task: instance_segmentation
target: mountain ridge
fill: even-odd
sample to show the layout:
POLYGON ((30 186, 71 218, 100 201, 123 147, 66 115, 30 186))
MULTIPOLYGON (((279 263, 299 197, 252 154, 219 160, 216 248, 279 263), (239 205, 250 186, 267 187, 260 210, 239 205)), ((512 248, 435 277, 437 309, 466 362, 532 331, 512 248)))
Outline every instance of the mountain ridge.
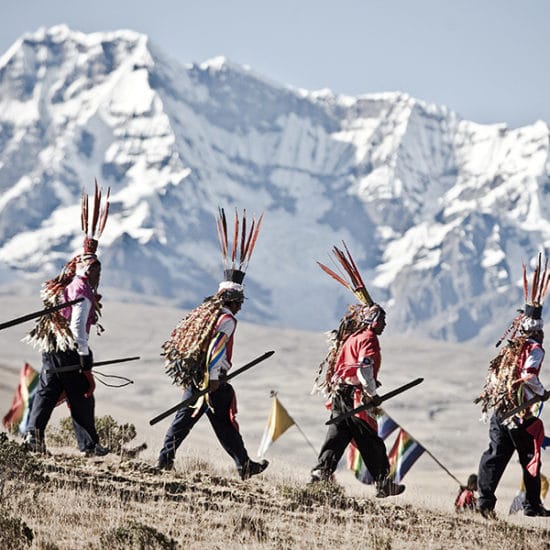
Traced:
POLYGON ((278 84, 221 56, 204 62, 182 65, 167 58, 144 34, 124 30, 88 35, 59 26, 25 35, 0 58, 0 260, 13 271, 12 278, 50 278, 80 246, 78 202, 82 186, 90 188, 95 177, 112 191, 112 210, 100 247, 106 286, 166 298, 187 309, 215 290, 222 271, 213 219, 219 205, 231 212, 235 205, 257 215, 265 210, 264 226, 245 281, 250 299, 243 318, 314 331, 335 325, 352 297, 319 272, 315 260, 324 261, 331 246, 346 240, 375 299, 388 309, 395 332, 458 341, 490 342, 504 329, 493 320, 512 317, 521 300, 520 282, 521 260, 530 261, 550 240, 548 189, 550 185, 548 126, 542 121, 517 129, 465 121, 446 107, 430 104, 398 91, 346 97, 325 90, 309 91, 278 84))

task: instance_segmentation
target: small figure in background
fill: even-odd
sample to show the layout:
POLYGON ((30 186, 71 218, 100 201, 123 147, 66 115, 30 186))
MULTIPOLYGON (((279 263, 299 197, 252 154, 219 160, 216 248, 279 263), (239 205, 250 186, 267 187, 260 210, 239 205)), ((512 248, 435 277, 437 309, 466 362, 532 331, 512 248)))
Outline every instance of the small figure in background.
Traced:
POLYGON ((477 508, 477 498, 475 494, 477 490, 477 474, 471 474, 468 478, 466 486, 460 486, 459 492, 454 504, 456 512, 475 511, 477 508))

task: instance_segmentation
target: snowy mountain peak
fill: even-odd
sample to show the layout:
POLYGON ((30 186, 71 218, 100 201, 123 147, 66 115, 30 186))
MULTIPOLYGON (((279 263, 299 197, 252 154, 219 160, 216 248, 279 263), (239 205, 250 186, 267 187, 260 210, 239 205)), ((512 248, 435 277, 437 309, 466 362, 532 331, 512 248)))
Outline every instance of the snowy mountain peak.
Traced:
POLYGON ((201 63, 199 65, 202 70, 210 70, 214 72, 220 72, 224 70, 230 70, 239 71, 243 70, 243 67, 231 62, 227 57, 223 56, 217 56, 201 63))
POLYGON ((297 90, 276 83, 222 57, 184 67, 169 60, 141 34, 126 30, 84 35, 61 25, 23 36, 0 60, 0 262, 12 268, 12 276, 33 279, 51 277, 81 245, 78 204, 82 186, 90 191, 95 177, 112 192, 112 208, 100 249, 104 266, 104 284, 118 292, 137 292, 142 300, 166 299, 189 308, 214 291, 223 273, 213 220, 218 206, 265 213, 265 221, 245 281, 249 298, 242 317, 261 322, 316 330, 332 328, 353 298, 318 269, 315 260, 325 261, 331 246, 346 240, 374 297, 389 309, 389 331, 456 340, 492 340, 520 304, 520 261, 532 258, 550 242, 549 130, 544 122, 513 130, 504 125, 486 126, 463 120, 446 107, 426 103, 401 92, 373 94, 353 98, 322 91, 297 90))

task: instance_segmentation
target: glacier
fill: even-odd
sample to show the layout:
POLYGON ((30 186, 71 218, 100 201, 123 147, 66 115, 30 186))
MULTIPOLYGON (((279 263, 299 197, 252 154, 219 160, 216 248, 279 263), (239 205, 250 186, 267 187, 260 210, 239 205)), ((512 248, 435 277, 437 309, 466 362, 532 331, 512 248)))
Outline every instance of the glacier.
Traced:
POLYGON ((549 243, 549 128, 543 120, 515 130, 503 124, 483 125, 463 119, 444 106, 433 105, 398 91, 352 97, 282 85, 222 57, 193 64, 181 64, 160 51, 145 35, 128 30, 86 34, 59 25, 23 35, 0 59, 0 252, 2 292, 38 292, 40 282, 53 276, 81 246, 79 203, 82 187, 91 192, 94 178, 111 190, 111 212, 100 246, 106 298, 148 302, 164 301, 188 309, 215 291, 223 273, 214 220, 219 205, 225 208, 231 220, 234 208, 258 215, 265 210, 264 224, 245 280, 248 299, 240 315, 251 322, 308 330, 330 330, 354 297, 319 270, 316 261, 328 262, 329 249, 345 240, 358 264, 372 296, 388 310, 388 333, 453 341, 495 342, 522 303, 521 262, 532 263, 539 251, 545 253, 549 243))

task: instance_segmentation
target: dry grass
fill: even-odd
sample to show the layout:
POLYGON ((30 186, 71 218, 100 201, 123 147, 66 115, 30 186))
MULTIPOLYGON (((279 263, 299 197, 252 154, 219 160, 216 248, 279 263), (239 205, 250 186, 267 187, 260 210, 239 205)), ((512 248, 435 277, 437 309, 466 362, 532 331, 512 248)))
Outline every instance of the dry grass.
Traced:
POLYGON ((126 459, 123 453, 99 459, 87 459, 59 449, 51 456, 35 457, 5 435, 0 441, 0 548, 38 548, 44 550, 83 548, 91 549, 254 548, 370 548, 374 549, 421 548, 488 548, 541 549, 550 547, 550 529, 518 526, 504 521, 487 521, 475 515, 456 515, 400 504, 398 500, 381 500, 347 496, 343 488, 335 484, 303 485, 290 478, 275 477, 269 474, 244 482, 204 460, 190 459, 182 461, 177 472, 158 472, 152 465, 137 459, 126 459))

